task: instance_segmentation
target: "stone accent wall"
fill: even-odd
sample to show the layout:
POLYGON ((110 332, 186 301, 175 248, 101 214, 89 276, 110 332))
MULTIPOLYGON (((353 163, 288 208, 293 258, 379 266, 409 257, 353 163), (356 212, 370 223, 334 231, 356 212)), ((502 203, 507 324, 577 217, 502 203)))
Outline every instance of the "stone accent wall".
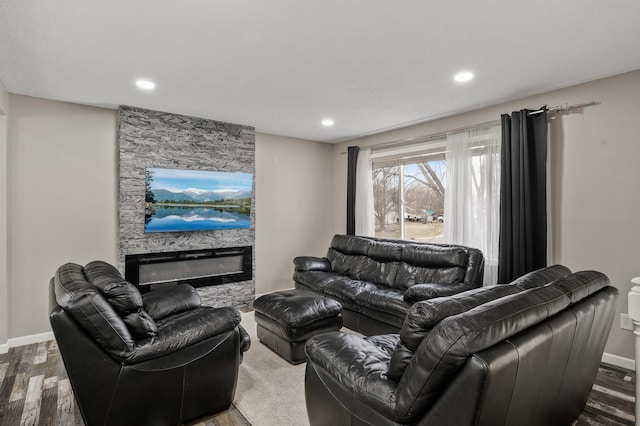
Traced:
MULTIPOLYGON (((120 270, 124 273, 124 257, 128 254, 205 249, 209 248, 247 246, 253 247, 253 274, 255 278, 255 132, 253 127, 239 125, 131 107, 120 107, 119 112, 119 146, 120 150, 119 215, 120 270), (206 170, 253 173, 254 179, 252 199, 250 228, 225 230, 144 234, 145 169, 149 167, 206 170)), ((211 306, 233 306, 238 308, 252 305, 255 294, 255 280, 198 288, 204 304, 211 306)))

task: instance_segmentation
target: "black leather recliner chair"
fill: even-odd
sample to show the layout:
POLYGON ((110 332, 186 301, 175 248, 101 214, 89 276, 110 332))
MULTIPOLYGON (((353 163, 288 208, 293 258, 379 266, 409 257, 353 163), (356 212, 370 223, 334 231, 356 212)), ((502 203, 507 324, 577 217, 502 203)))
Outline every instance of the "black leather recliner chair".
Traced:
POLYGON ((188 420, 227 409, 233 401, 242 354, 250 345, 249 336, 241 326, 239 313, 231 308, 215 308, 200 306, 200 297, 191 286, 181 285, 141 295, 137 288, 124 280, 114 266, 95 260, 84 267, 71 263, 61 266, 50 281, 50 322, 82 416, 87 425, 176 425, 188 420))

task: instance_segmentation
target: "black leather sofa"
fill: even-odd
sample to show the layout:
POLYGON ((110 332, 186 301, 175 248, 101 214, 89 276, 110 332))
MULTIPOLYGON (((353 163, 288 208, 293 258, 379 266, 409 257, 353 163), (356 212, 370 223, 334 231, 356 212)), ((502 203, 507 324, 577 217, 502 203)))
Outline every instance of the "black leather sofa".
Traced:
POLYGON ((143 297, 136 287, 125 281, 114 266, 95 260, 84 267, 71 263, 61 266, 50 281, 50 322, 84 422, 89 425, 176 425, 188 420, 227 409, 233 401, 242 354, 250 345, 249 336, 241 326, 239 313, 233 308, 214 308, 201 306, 198 294, 191 286, 181 285, 147 293, 143 297))
POLYGON ((368 335, 399 331, 412 303, 422 300, 450 295, 481 286, 483 281, 484 259, 482 252, 476 249, 457 245, 431 244, 408 241, 344 235, 334 235, 325 258, 302 256, 294 258, 294 272, 293 276, 295 288, 309 290, 336 299, 343 307, 344 326, 368 335))
MULTIPOLYGON (((305 349, 308 356, 305 382, 307 411, 311 426, 370 425, 382 426, 389 425, 569 425, 579 416, 585 406, 598 369, 615 313, 618 292, 603 274, 593 271, 581 271, 540 286, 540 280, 530 276, 510 284, 480 288, 448 297, 419 302, 412 306, 399 334, 364 337, 337 332, 325 333, 308 339, 305 349)), ((556 266, 543 272, 550 277, 562 273, 561 267, 556 266)))

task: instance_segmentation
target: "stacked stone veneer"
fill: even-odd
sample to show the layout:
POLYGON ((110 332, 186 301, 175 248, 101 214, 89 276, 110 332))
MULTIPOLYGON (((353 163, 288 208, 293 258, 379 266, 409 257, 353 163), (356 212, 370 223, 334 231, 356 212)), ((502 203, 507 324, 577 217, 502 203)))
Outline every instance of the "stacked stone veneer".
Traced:
MULTIPOLYGON (((124 259, 127 254, 151 253, 224 247, 251 246, 255 255, 255 134, 253 127, 239 125, 131 107, 120 107, 119 112, 119 143, 120 153, 119 196, 119 222, 120 268, 124 273, 124 259), (253 173, 254 177, 250 229, 158 233, 144 233, 145 170, 149 167, 253 173)), ((205 305, 212 306, 233 306, 238 308, 251 305, 255 295, 255 280, 197 288, 205 305)), ((256 277, 254 265, 251 276, 256 277)))

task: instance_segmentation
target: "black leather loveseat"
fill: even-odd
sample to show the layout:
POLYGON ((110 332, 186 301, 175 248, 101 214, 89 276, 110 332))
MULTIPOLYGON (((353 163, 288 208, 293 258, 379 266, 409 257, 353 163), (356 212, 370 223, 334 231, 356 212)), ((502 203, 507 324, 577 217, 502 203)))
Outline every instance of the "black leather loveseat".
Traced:
POLYGON ((595 271, 581 271, 540 286, 546 280, 565 273, 562 267, 554 266, 543 271, 544 279, 530 275, 511 284, 480 288, 448 297, 419 302, 412 306, 399 334, 364 337, 338 332, 320 334, 309 339, 305 348, 308 358, 305 381, 307 412, 312 426, 371 425, 488 425, 570 425, 584 409, 596 375, 616 310, 617 289, 610 286, 607 277, 595 271))
POLYGON ((344 235, 334 235, 325 258, 303 256, 295 258, 293 279, 297 289, 309 290, 331 297, 341 303, 344 325, 363 334, 376 334, 399 331, 412 303, 422 300, 450 295, 481 286, 484 272, 484 257, 480 250, 457 245, 431 244, 408 241, 344 235))
POLYGON ((147 293, 143 297, 135 286, 125 281, 114 266, 96 260, 84 266, 69 263, 59 267, 50 283, 50 322, 84 422, 88 425, 177 425, 185 421, 229 408, 234 396, 242 354, 250 345, 249 335, 240 326, 240 314, 233 308, 214 308, 201 306, 199 296, 191 286, 181 285, 147 293))

